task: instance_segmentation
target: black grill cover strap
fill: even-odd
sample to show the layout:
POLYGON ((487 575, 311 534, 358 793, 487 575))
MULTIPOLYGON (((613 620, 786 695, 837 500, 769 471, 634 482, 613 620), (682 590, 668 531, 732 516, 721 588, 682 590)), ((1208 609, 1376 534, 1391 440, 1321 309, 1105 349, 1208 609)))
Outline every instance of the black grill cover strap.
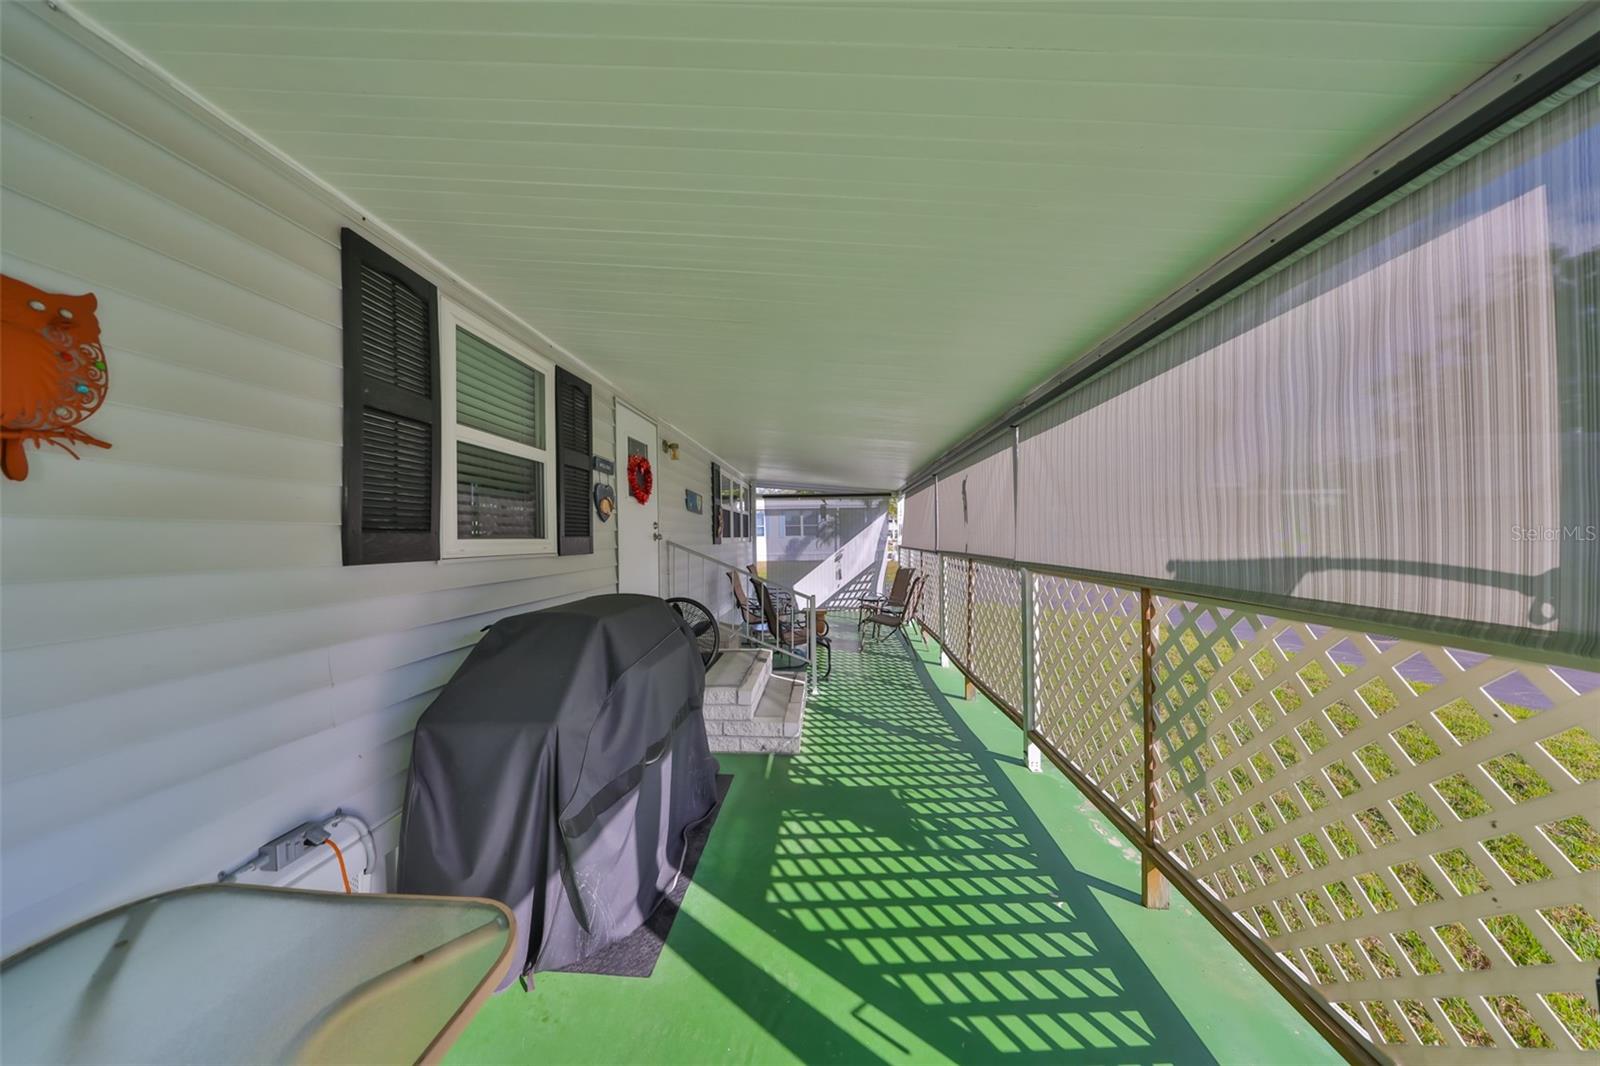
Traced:
POLYGON ((639 786, 646 767, 658 762, 667 752, 678 729, 691 720, 699 721, 700 705, 695 702, 685 702, 673 719, 667 733, 648 748, 642 761, 627 769, 597 792, 581 810, 562 821, 561 828, 566 839, 580 837, 587 833, 599 816, 614 804, 639 786))

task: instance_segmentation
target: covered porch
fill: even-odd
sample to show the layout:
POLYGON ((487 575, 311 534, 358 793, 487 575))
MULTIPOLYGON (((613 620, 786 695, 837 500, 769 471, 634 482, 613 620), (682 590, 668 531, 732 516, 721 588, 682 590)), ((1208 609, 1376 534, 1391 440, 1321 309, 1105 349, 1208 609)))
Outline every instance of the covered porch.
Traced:
POLYGON ((1140 906, 1140 855, 1059 772, 1029 773, 1016 724, 982 694, 967 699, 961 672, 943 666, 933 638, 893 639, 863 654, 852 622, 840 617, 834 674, 810 702, 803 749, 796 757, 719 755, 733 782, 659 960, 648 979, 567 973, 540 974, 533 995, 502 995, 487 1004, 450 1055, 453 1063, 543 1061, 611 1063, 647 1047, 651 1062, 835 1062, 1337 1062, 1339 1056, 1180 898, 1165 912, 1140 906))
MULTIPOLYGON (((0 0, 0 272, 6 304, 0 514, 0 955, 10 964, 80 928, 180 893, 346 907, 473 906, 503 947, 453 993, 388 1001, 357 1045, 368 1060, 561 1063, 996 1062, 1560 1064, 1600 1049, 1600 0, 870 2, 204 3, 0 0), (411 836, 427 722, 507 628, 585 611, 658 615, 637 640, 678 659, 679 693, 639 680, 661 728, 619 712, 558 763, 598 780, 545 786, 509 757, 506 794, 464 804, 466 832, 411 836), (632 977, 549 962, 511 912, 539 895, 573 904, 565 933, 601 954, 671 917, 632 977), (514 885, 472 879, 530 835, 510 812, 538 811, 551 864, 514 885), (690 765, 705 803, 668 828, 639 782, 690 765), (463 874, 437 893, 409 873, 441 855, 463 874), (623 904, 584 902, 642 858, 623 904), (571 856, 604 814, 615 850, 571 856), (857 610, 870 601, 886 638, 864 649, 857 610), (416 1024, 416 1048, 388 1051, 395 1018, 416 1024)), ((188 925, 171 941, 230 972, 134 1017, 217 1062, 307 1058, 243 1049, 234 1022, 290 1032, 257 994, 268 982, 188 925)), ((341 954, 296 918, 274 981, 303 995, 306 1021, 463 939, 356 936, 341 954), (308 992, 331 960, 362 963, 342 991, 308 992)), ((551 639, 467 710, 515 716, 569 682, 578 653, 551 639)), ((642 653, 631 643, 556 711, 596 721, 642 653)))

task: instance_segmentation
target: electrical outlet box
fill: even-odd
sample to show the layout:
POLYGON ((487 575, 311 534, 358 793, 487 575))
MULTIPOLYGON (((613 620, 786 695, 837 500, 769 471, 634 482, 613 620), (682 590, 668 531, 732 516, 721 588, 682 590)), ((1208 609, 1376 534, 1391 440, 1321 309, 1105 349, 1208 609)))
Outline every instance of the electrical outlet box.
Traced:
POLYGON ((267 871, 277 871, 291 864, 300 858, 315 845, 308 842, 308 835, 321 831, 320 823, 306 822, 262 846, 259 853, 257 863, 259 869, 267 871))

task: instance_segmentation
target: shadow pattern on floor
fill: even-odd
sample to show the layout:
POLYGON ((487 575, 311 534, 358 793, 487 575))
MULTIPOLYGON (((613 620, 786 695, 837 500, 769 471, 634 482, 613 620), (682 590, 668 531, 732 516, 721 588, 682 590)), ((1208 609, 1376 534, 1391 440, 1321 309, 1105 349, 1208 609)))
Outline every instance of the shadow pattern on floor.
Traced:
MULTIPOLYGON (((903 637, 864 653, 840 649, 834 675, 807 711, 803 752, 748 785, 768 793, 747 803, 734 796, 743 875, 702 886, 859 997, 864 1013, 854 1020, 874 1026, 888 1048, 912 1052, 906 1035, 953 1061, 1213 1063, 1212 1055, 1111 919, 1093 889, 1134 900, 1132 891, 1077 872, 1003 770, 1016 760, 992 752, 967 725, 903 637), (762 840, 765 855, 748 854, 762 840)), ((728 956, 728 946, 698 922, 670 946, 805 1062, 880 1059, 839 1025, 807 1008, 803 990, 785 990, 728 956)))
POLYGON ((732 775, 718 773, 715 782, 717 804, 706 818, 690 827, 686 835, 684 859, 680 866, 681 872, 645 923, 631 934, 557 972, 644 978, 651 976, 677 917, 733 780, 732 775))

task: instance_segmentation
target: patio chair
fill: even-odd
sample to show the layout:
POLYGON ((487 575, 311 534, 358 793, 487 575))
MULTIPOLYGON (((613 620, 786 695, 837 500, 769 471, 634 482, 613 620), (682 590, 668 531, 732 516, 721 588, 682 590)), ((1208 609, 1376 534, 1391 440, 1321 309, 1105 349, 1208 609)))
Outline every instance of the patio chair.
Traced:
POLYGON ((867 596, 862 598, 858 611, 858 619, 864 622, 869 615, 881 612, 892 613, 904 611, 909 597, 913 581, 919 574, 915 568, 903 567, 898 569, 887 596, 867 596))
POLYGON ((867 617, 861 624, 863 650, 880 643, 895 631, 904 632, 906 626, 916 614, 927 575, 918 574, 913 577, 903 606, 898 610, 887 609, 876 611, 867 617))
MULTIPOLYGON (((768 589, 780 611, 787 610, 790 599, 788 591, 784 589, 768 589)), ((756 563, 745 564, 744 569, 748 574, 753 585, 759 587, 766 580, 760 572, 756 563)))
POLYGON ((732 586, 733 594, 740 617, 746 626, 752 630, 764 628, 765 622, 758 604, 752 601, 737 571, 730 570, 726 572, 732 586))
MULTIPOLYGON (((758 601, 770 637, 791 657, 803 657, 808 651, 808 629, 803 615, 797 624, 788 624, 780 621, 779 610, 765 581, 757 579, 755 583, 758 601)), ((815 643, 818 657, 819 679, 824 681, 831 673, 831 641, 828 636, 829 628, 824 611, 817 611, 815 643)))

